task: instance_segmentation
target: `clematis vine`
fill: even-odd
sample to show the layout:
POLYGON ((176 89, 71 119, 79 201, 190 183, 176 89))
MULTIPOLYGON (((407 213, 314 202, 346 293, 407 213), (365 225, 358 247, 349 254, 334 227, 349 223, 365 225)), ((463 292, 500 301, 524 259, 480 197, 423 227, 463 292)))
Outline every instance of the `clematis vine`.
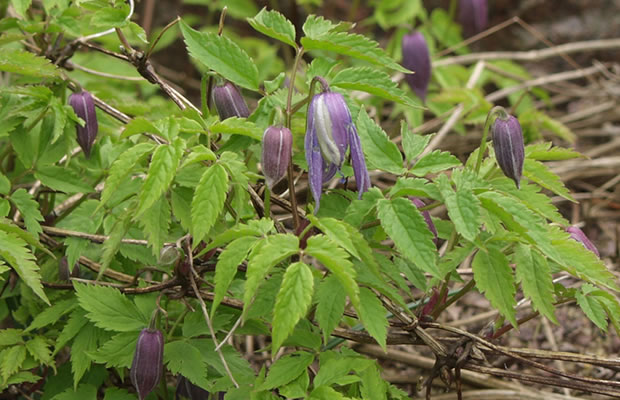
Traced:
POLYGON ((359 199, 370 186, 370 179, 366 165, 359 137, 348 107, 343 96, 339 93, 330 91, 328 84, 322 77, 315 77, 313 82, 319 81, 323 92, 314 95, 308 108, 307 119, 307 129, 305 139, 305 153, 308 166, 310 188, 316 203, 315 213, 319 209, 323 183, 329 181, 340 169, 344 161, 347 148, 350 148, 350 155, 358 190, 359 199))

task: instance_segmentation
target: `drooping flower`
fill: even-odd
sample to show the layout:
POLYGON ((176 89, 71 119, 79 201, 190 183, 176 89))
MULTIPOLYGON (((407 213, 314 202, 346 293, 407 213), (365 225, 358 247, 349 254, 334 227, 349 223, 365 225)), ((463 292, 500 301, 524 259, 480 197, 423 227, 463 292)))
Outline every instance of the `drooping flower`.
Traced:
POLYGON ((76 125, 77 135, 77 141, 85 154, 86 158, 90 158, 90 153, 98 132, 98 123, 95 108, 94 100, 89 92, 83 90, 79 92, 71 94, 69 98, 69 103, 77 116, 81 118, 85 122, 84 127, 78 124, 76 125))
POLYGON ((571 238, 579 242, 587 249, 593 252, 596 256, 600 258, 600 254, 596 246, 592 243, 581 229, 575 226, 571 226, 565 229, 569 233, 571 238))
POLYGON ((138 339, 130 372, 131 381, 138 393, 139 399, 142 400, 156 387, 163 373, 163 360, 164 340, 162 332, 156 329, 146 328, 141 331, 138 339))
POLYGON ((249 110, 246 103, 239 90, 232 82, 227 81, 221 85, 214 85, 212 93, 213 101, 216 107, 216 109, 221 120, 224 120, 231 117, 240 117, 247 118, 250 114, 249 110))
POLYGON ((458 19, 463 29, 463 35, 465 38, 470 37, 483 31, 487 27, 488 21, 488 7, 487 0, 460 0, 459 5, 459 14, 458 19))
POLYGON ((305 139, 305 153, 308 166, 310 188, 316 203, 315 213, 319 209, 320 203, 322 184, 330 180, 340 169, 344 161, 347 148, 350 148, 351 161, 354 171, 359 197, 370 187, 370 180, 358 134, 347 105, 343 96, 339 93, 330 91, 327 85, 322 81, 324 92, 314 95, 308 108, 307 121, 307 129, 305 139))
POLYGON ((493 144, 497 161, 504 174, 515 181, 517 188, 519 188, 524 162, 524 144, 522 130, 517 118, 504 112, 495 119, 491 128, 493 144))
POLYGON ((286 173, 291 155, 293 138, 291 132, 288 128, 280 126, 270 126, 265 131, 263 137, 262 162, 262 168, 267 184, 270 189, 279 181, 283 178, 286 173))
MULTIPOLYGON (((434 236, 433 242, 437 245, 439 241, 438 237, 438 233, 436 228, 433 222, 430 214, 428 210, 420 211, 429 229, 434 236)), ((417 208, 421 208, 427 205, 421 200, 415 197, 410 197, 410 199, 417 208)))
POLYGON ((415 94, 424 102, 427 93, 427 89, 431 78, 431 64, 430 55, 427 43, 423 35, 419 32, 413 32, 404 36, 402 40, 402 65, 415 73, 409 74, 405 74, 405 80, 415 94))

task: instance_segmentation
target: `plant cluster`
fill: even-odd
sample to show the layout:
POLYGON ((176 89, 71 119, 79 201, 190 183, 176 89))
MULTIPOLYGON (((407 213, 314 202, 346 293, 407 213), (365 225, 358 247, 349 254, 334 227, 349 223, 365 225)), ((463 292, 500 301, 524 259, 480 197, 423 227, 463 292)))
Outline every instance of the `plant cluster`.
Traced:
MULTIPOLYGON (((429 346, 438 359, 437 373, 471 362, 472 339, 446 342, 432 332, 441 313, 471 291, 481 291, 500 315, 479 337, 491 341, 539 314, 556 324, 555 306, 574 301, 599 328, 620 330, 619 286, 584 233, 569 224, 550 200, 549 193, 576 201, 544 162, 581 157, 576 151, 540 141, 543 128, 570 142, 572 135, 565 126, 532 106, 534 99, 546 99, 544 90, 514 91, 501 109, 484 98, 485 84, 507 89, 516 83, 510 76, 529 76, 516 62, 490 60, 493 70, 456 64, 436 65, 439 51, 463 42, 454 10, 425 10, 421 1, 378 2, 371 20, 392 35, 384 50, 375 39, 354 32, 352 23, 331 21, 310 13, 299 28, 277 11, 261 9, 245 19, 248 9, 232 8, 228 17, 246 21, 262 38, 238 37, 221 16, 219 26, 200 26, 193 15, 178 18, 152 36, 131 19, 134 3, 121 0, 11 0, 2 10, 0 51, 0 285, 0 389, 22 398, 55 399, 207 398, 242 399, 407 399, 409 394, 382 379, 379 363, 342 344, 345 339, 387 347, 401 342, 429 346), (161 76, 152 54, 168 50, 179 35, 201 76, 199 106, 161 76), (440 116, 459 109, 453 128, 462 135, 483 131, 480 147, 465 160, 435 148, 433 136, 414 133, 427 115, 440 116), (553 278, 567 274, 582 283, 570 289, 553 278), (254 350, 267 354, 261 366, 247 360, 254 350), (237 341, 243 336, 260 339, 261 349, 237 341), (420 26, 411 33, 411 20, 420 26), (473 275, 459 273, 471 267, 473 275)), ((481 31, 486 23, 486 2, 464 2, 459 17, 469 36, 481 31)), ((468 54, 466 45, 455 52, 468 54)))

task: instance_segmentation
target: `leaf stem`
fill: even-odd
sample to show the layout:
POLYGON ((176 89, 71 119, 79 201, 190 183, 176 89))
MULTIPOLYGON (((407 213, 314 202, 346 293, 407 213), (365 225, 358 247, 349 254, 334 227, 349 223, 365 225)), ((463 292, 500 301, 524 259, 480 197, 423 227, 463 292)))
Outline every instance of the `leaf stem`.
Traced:
POLYGON ((486 145, 488 133, 491 125, 495 120, 498 116, 507 114, 506 110, 500 106, 494 106, 490 111, 486 118, 482 137, 480 146, 478 151, 478 157, 475 166, 475 174, 478 174, 481 166, 484 153, 486 149, 486 145))

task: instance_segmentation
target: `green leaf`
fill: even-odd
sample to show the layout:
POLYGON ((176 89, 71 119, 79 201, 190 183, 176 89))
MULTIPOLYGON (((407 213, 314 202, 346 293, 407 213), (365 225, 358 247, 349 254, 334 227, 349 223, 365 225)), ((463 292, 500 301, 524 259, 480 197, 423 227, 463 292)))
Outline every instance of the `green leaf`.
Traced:
POLYGON ((341 393, 329 386, 318 386, 312 391, 308 400, 348 400, 351 398, 346 397, 341 393))
POLYGON ((141 190, 138 207, 134 214, 136 218, 152 206, 167 190, 173 180, 183 152, 183 145, 181 140, 177 139, 172 145, 159 145, 153 154, 148 173, 141 190))
MULTIPOLYGON (((90 384, 82 384, 75 388, 69 388, 57 395, 53 397, 53 400, 97 400, 97 388, 90 384)), ((106 392, 107 395, 107 389, 106 392)))
POLYGON ((206 169, 201 178, 196 188, 191 207, 193 243, 196 247, 213 226, 223 208, 225 202, 228 189, 228 176, 223 166, 219 164, 214 164, 206 169))
POLYGON ((94 285, 87 285, 74 282, 74 286, 79 303, 82 308, 87 311, 86 317, 90 320, 98 327, 107 330, 122 332, 135 331, 139 330, 148 325, 149 319, 138 309, 134 303, 116 289, 111 287, 94 285))
POLYGON ((349 22, 340 22, 335 24, 328 20, 326 20, 321 16, 310 14, 307 18, 303 25, 302 29, 306 36, 310 38, 315 39, 329 32, 334 31, 338 32, 347 30, 351 29, 353 25, 349 22))
POLYGON ((99 339, 101 335, 101 331, 91 324, 86 324, 77 334, 71 345, 71 365, 74 381, 74 390, 78 385, 85 372, 90 368, 92 361, 87 353, 96 350, 99 339))
POLYGON ((554 296, 554 291, 551 272, 551 269, 546 259, 537 252, 526 245, 518 245, 515 252, 516 274, 517 281, 521 283, 524 294, 531 299, 535 309, 552 321, 557 324, 558 322, 554 314, 554 308, 553 304, 554 296))
POLYGON ((27 229, 36 237, 42 232, 39 222, 44 220, 44 219, 39 210, 39 205, 25 189, 21 188, 14 191, 10 198, 22 215, 27 229))
POLYGON ((272 352, 277 352, 283 342, 292 332, 298 322, 307 312, 312 300, 314 282, 311 270, 307 265, 301 262, 296 262, 287 267, 280 289, 276 297, 276 301, 274 311, 272 334, 272 352))
POLYGON ((486 249, 480 249, 473 259, 472 266, 476 286, 499 312, 511 322, 514 327, 518 326, 516 318, 515 305, 516 307, 515 294, 515 288, 513 274, 509 264, 508 259, 501 251, 491 246, 486 249))
POLYGON ((38 362, 43 364, 48 365, 52 362, 51 351, 49 347, 49 344, 45 338, 41 336, 35 336, 25 344, 29 354, 38 362))
POLYGON ((295 38, 295 28, 293 24, 281 14, 279 12, 271 10, 269 11, 264 8, 253 18, 248 18, 247 21, 254 29, 270 37, 290 45, 296 49, 295 38))
POLYGON ((0 330, 0 346, 11 346, 23 342, 22 335, 22 331, 18 329, 10 328, 5 328, 2 330, 0 330))
POLYGON ((389 193, 390 197, 401 197, 406 196, 423 197, 427 197, 439 200, 442 200, 440 193, 435 186, 430 183, 427 179, 419 178, 407 178, 399 177, 396 182, 396 184, 392 186, 389 193))
POLYGON ((88 321, 85 315, 85 311, 81 308, 76 308, 71 314, 67 322, 60 333, 57 342, 55 346, 54 354, 58 353, 64 346, 80 332, 82 328, 88 324, 88 321))
POLYGON ((448 211, 448 215, 454 224, 457 232, 463 236, 466 240, 473 241, 478 236, 480 224, 480 202, 474 195, 470 188, 460 188, 455 192, 452 188, 446 174, 441 174, 436 181, 448 211))
POLYGON ((121 4, 119 8, 108 7, 102 8, 95 12, 92 17, 90 21, 91 25, 96 27, 107 28, 111 27, 116 28, 120 28, 126 25, 126 19, 129 13, 129 6, 125 4, 121 4))
POLYGON ((66 193, 89 193, 93 191, 92 187, 82 181, 82 177, 77 174, 73 171, 69 169, 55 166, 46 166, 45 168, 35 172, 35 177, 40 180, 42 184, 54 190, 66 193))
POLYGON ((3 50, 0 54, 0 71, 19 74, 37 78, 55 78, 61 76, 58 68, 45 58, 37 56, 32 53, 21 50, 3 48, 3 50))
POLYGON ((218 257, 215 273, 215 294, 211 310, 212 315, 228 292, 227 291, 237 272, 237 268, 246 258, 249 252, 259 239, 253 236, 245 236, 234 240, 224 249, 218 257))
POLYGON ((333 241, 341 247, 360 260, 360 255, 357 250, 355 245, 349 233, 348 228, 353 228, 345 222, 333 218, 325 217, 320 219, 310 214, 307 217, 313 225, 314 225, 329 237, 333 241))
POLYGON ((345 291, 354 307, 359 310, 360 303, 359 296, 359 288, 355 280, 356 273, 351 262, 349 261, 347 253, 339 246, 324 235, 316 235, 309 238, 307 242, 307 246, 304 252, 315 258, 331 271, 338 279, 345 291))
POLYGON ((360 317, 364 326, 370 335, 374 338, 384 351, 387 351, 386 343, 387 335, 388 321, 386 317, 386 311, 381 302, 371 290, 367 288, 360 288, 360 317))
POLYGON ((286 384, 292 381, 302 374, 313 361, 315 357, 311 354, 306 352, 298 352, 285 356, 276 361, 271 367, 265 381, 257 390, 269 390, 286 384))
POLYGON ((10 233, 0 230, 0 255, 15 271, 26 285, 31 288, 36 295, 49 305, 50 303, 45 294, 41 282, 41 278, 38 265, 34 262, 35 258, 27 247, 27 243, 20 238, 10 233))
POLYGON ((410 131, 406 121, 402 120, 401 123, 401 134, 403 149, 405 153, 407 160, 411 162, 420 155, 427 146, 433 136, 434 135, 417 135, 410 131))
POLYGON ((127 390, 113 387, 109 387, 105 389, 104 400, 135 400, 135 395, 128 392, 127 390))
POLYGON ((428 228, 424 219, 420 212, 417 208, 410 200, 402 198, 398 198, 390 200, 385 199, 378 202, 378 216, 381 221, 381 225, 394 242, 398 250, 410 261, 420 268, 436 277, 439 277, 439 271, 437 265, 437 253, 436 246, 433 241, 434 237, 428 228))
POLYGON ((584 293, 583 288, 581 290, 577 291, 575 295, 578 304, 583 311, 590 320, 600 329, 606 333, 608 329, 608 325, 606 312, 602 304, 597 300, 595 296, 588 295, 588 293, 584 293))
POLYGON ((23 345, 17 345, 7 349, 1 353, 3 357, 0 357, 0 371, 1 373, 3 386, 7 382, 8 378, 19 370, 26 358, 26 347, 23 345))
POLYGON ((11 0, 11 2, 17 14, 22 17, 26 17, 26 11, 30 8, 32 1, 33 0, 11 0))
POLYGON ((0 194, 1 194, 5 195, 9 193, 11 188, 11 184, 9 180, 5 175, 0 172, 0 194))
POLYGON ((105 185, 101 195, 100 202, 98 209, 104 205, 112 196, 117 191, 120 186, 131 173, 135 171, 134 166, 151 151, 152 151, 155 146, 150 143, 141 143, 136 145, 135 145, 121 154, 111 166, 108 177, 105 182, 105 185))
POLYGON ((165 196, 161 196, 149 209, 139 217, 139 221, 148 238, 149 245, 152 249, 154 256, 158 257, 163 246, 165 239, 167 236, 171 220, 171 212, 169 203, 165 196))
POLYGON ((341 70, 337 74, 330 82, 331 86, 339 87, 345 89, 363 91, 391 101, 400 103, 408 107, 421 108, 422 106, 416 102, 404 91, 399 88, 397 83, 393 81, 388 74, 370 67, 353 67, 341 70))
POLYGON ((50 325, 55 324, 61 317, 70 312, 78 305, 73 298, 72 299, 62 300, 57 302, 50 307, 45 309, 34 317, 34 319, 24 332, 27 332, 50 325))
POLYGON ((299 248, 299 239, 295 236, 291 234, 278 234, 271 235, 264 239, 254 248, 249 257, 246 274, 246 279, 243 298, 244 304, 243 316, 246 316, 258 288, 264 279, 273 267, 287 258, 298 252, 299 248))
POLYGON ((361 108, 356 123, 363 150, 366 156, 366 160, 370 169, 381 169, 397 175, 404 172, 402 156, 396 145, 391 141, 386 134, 367 114, 363 108, 361 108))
POLYGON ((454 156, 448 152, 443 152, 439 150, 435 150, 420 158, 409 171, 412 174, 418 176, 424 176, 430 173, 436 173, 451 168, 456 167, 461 165, 461 162, 454 156))
POLYGON ((540 161, 552 161, 565 160, 586 157, 575 150, 554 146, 553 148, 551 142, 545 142, 543 143, 539 143, 531 144, 525 147, 525 156, 528 158, 540 161))
POLYGON ((199 32, 193 29, 182 20, 179 23, 188 49, 191 55, 208 67, 229 80, 241 86, 257 92, 259 85, 259 79, 256 64, 240 47, 231 40, 224 36, 220 36, 215 33, 207 33, 199 32))
MULTIPOLYGON (((125 126, 121 135, 121 138, 129 137, 137 134, 148 133, 162 135, 161 131, 150 121, 143 117, 137 117, 128 122, 125 126)), ((133 146, 131 150, 132 150, 139 146, 146 144, 144 143, 133 146)), ((151 144, 150 147, 154 147, 151 144)))
POLYGON ((263 131, 254 123, 244 118, 232 117, 226 119, 223 121, 219 121, 209 126, 209 130, 213 133, 222 133, 242 135, 249 137, 258 141, 262 141, 263 131))
POLYGON ((139 335, 139 331, 131 331, 129 332, 122 332, 115 335, 104 343, 102 347, 98 348, 95 352, 89 352, 88 356, 93 359, 96 363, 105 364, 106 368, 116 367, 121 368, 128 368, 131 366, 139 335))
POLYGON ((338 325, 342 317, 346 303, 346 295, 341 284, 335 275, 329 275, 319 284, 316 296, 318 304, 316 310, 316 319, 323 332, 324 341, 326 344, 330 336, 333 331, 338 325))
POLYGON ((179 374, 184 376, 194 384, 203 387, 209 387, 210 385, 207 379, 207 366, 200 350, 188 342, 182 341, 176 341, 165 344, 164 349, 164 359, 168 369, 174 374, 179 374))
POLYGON ((385 380, 383 380, 377 366, 373 364, 372 366, 363 370, 359 374, 362 379, 362 384, 360 392, 361 392, 362 398, 366 399, 387 400, 386 392, 387 388, 387 384, 385 380))
POLYGON ((532 181, 545 188, 572 202, 576 202, 558 176, 550 171, 545 165, 535 160, 526 158, 524 162, 524 166, 523 175, 532 181))
POLYGON ((363 60, 377 65, 381 65, 394 70, 405 73, 410 72, 406 69, 397 63, 380 48, 378 43, 364 36, 356 34, 351 34, 343 32, 328 32, 315 38, 309 37, 304 37, 300 40, 302 45, 307 51, 314 50, 324 50, 351 57, 363 60))
POLYGON ((121 246, 123 237, 125 236, 130 227, 132 213, 127 212, 123 215, 115 220, 108 237, 103 244, 101 263, 101 267, 98 273, 98 279, 100 279, 111 263, 121 246))

